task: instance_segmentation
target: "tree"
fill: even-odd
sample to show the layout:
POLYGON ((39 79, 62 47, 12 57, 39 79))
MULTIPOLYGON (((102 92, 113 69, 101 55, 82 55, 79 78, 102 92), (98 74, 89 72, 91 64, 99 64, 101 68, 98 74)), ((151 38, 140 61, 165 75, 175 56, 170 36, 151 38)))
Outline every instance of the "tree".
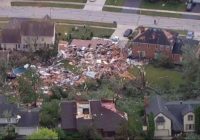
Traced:
POLYGON ((200 135, 194 134, 196 133, 191 133, 187 135, 185 139, 186 140, 200 140, 200 135))
POLYGON ((31 69, 29 69, 24 75, 19 77, 18 79, 18 83, 19 87, 18 86, 18 91, 20 95, 20 99, 23 103, 27 104, 30 103, 31 105, 33 102, 35 107, 36 105, 36 103, 39 96, 40 91, 40 87, 41 83, 39 75, 37 74, 35 70, 31 69))
POLYGON ((58 134, 54 131, 50 129, 46 128, 43 128, 39 129, 39 130, 26 138, 29 140, 34 140, 38 139, 45 140, 58 140, 58 134))
POLYGON ((57 100, 52 100, 51 102, 47 102, 43 104, 41 109, 40 116, 40 122, 41 126, 49 128, 53 128, 57 126, 60 116, 59 107, 59 101, 57 100))
POLYGON ((12 125, 8 125, 6 126, 0 130, 0 140, 2 139, 3 140, 14 140, 16 138, 17 134, 15 132, 15 127, 12 125))
POLYGON ((195 130, 197 134, 200 134, 200 106, 196 108, 195 111, 195 130))
POLYGON ((148 116, 148 120, 147 133, 147 139, 149 140, 153 140, 154 136, 155 126, 154 120, 154 116, 153 113, 150 113, 148 116))
POLYGON ((51 89, 52 95, 51 94, 50 99, 56 99, 61 100, 63 98, 67 98, 68 97, 68 93, 61 88, 63 87, 54 86, 56 87, 52 87, 51 89))

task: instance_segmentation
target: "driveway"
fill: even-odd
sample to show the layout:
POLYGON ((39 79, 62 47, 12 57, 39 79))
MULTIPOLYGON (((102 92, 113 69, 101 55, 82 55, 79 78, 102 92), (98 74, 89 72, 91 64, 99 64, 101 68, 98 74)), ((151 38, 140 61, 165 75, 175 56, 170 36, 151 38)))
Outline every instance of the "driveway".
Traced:
POLYGON ((106 1, 107 0, 96 0, 92 2, 89 0, 87 0, 87 4, 86 2, 85 6, 83 10, 96 11, 102 11, 102 9, 106 1))
MULTIPOLYGON (((141 3, 141 0, 125 0, 124 5, 126 7, 132 7, 139 8, 141 3)), ((122 12, 129 13, 137 13, 138 11, 133 10, 123 9, 122 12)))
POLYGON ((0 7, 6 7, 11 6, 11 0, 0 0, 0 7))
MULTIPOLYGON (((184 15, 183 14, 182 18, 189 19, 195 19, 200 20, 200 16, 184 15)), ((194 8, 193 8, 191 12, 198 13, 200 13, 200 4, 196 4, 194 8)))
POLYGON ((136 26, 125 25, 121 24, 122 25, 118 24, 116 29, 112 36, 116 36, 120 38, 119 39, 122 41, 126 41, 124 42, 128 41, 128 38, 124 37, 123 35, 126 29, 132 29, 134 31, 136 27, 136 26))

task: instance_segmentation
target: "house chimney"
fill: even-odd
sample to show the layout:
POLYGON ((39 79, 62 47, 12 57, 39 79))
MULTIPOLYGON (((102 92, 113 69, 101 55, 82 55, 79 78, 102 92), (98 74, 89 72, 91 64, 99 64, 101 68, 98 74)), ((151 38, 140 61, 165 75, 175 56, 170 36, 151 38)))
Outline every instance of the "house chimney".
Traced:
POLYGON ((148 96, 144 96, 144 106, 145 108, 149 105, 149 101, 148 96))

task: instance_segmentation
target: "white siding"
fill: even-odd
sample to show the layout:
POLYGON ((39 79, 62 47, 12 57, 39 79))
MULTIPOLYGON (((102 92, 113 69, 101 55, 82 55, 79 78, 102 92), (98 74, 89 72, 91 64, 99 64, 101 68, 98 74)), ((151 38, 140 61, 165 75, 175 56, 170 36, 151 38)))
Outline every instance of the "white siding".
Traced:
POLYGON ((155 116, 154 120, 155 124, 155 132, 154 136, 157 137, 159 137, 162 136, 160 137, 165 136, 171 136, 171 120, 164 115, 165 114, 160 113, 156 116, 155 116), (164 125, 157 125, 156 121, 157 117, 163 117, 165 120, 166 121, 162 124, 164 125))
POLYGON ((185 114, 183 118, 184 126, 184 132, 192 132, 195 130, 193 129, 194 130, 189 130, 187 127, 187 125, 193 125, 194 127, 195 121, 195 117, 194 113, 190 112, 190 113, 185 114), (193 116, 193 120, 188 120, 188 116, 191 115, 193 116))
POLYGON ((17 127, 16 126, 15 131, 18 135, 30 135, 38 130, 38 127, 17 127))

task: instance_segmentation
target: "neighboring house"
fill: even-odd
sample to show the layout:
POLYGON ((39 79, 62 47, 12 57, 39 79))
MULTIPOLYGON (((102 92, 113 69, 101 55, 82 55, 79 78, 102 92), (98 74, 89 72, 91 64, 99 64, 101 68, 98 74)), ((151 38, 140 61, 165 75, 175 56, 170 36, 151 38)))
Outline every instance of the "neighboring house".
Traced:
POLYGON ((154 117, 155 127, 155 137, 169 137, 180 133, 183 132, 187 133, 188 132, 194 132, 195 130, 195 120, 194 109, 198 106, 200 105, 200 101, 175 101, 167 102, 160 97, 161 96, 155 95, 157 96, 153 96, 145 102, 145 111, 146 115, 153 113, 154 117))
POLYGON ((7 102, 5 97, 1 95, 0 96, 0 127, 4 127, 9 124, 11 124, 15 126, 15 132, 19 135, 29 135, 36 131, 38 129, 39 123, 39 111, 34 111, 26 110, 19 108, 16 104, 12 104, 7 102))
POLYGON ((141 59, 142 58, 151 59, 149 60, 156 59, 161 55, 163 55, 170 59, 175 63, 180 63, 182 60, 181 50, 182 44, 183 44, 181 40, 176 37, 178 37, 178 33, 164 29, 152 28, 138 27, 135 37, 133 39, 131 44, 132 52, 133 57, 141 59))
POLYGON ((63 101, 61 104, 61 128, 67 131, 77 131, 85 127, 89 126, 93 126, 101 133, 103 137, 114 137, 116 133, 116 132, 120 127, 122 123, 128 119, 126 113, 118 111, 115 106, 115 105, 112 100, 92 100, 88 101, 78 101, 80 102, 72 101, 63 101))
POLYGON ((55 40, 55 24, 52 22, 48 20, 44 19, 39 21, 35 21, 26 19, 12 19, 8 24, 2 31, 1 38, 1 49, 12 50, 19 50, 28 51, 32 50, 34 51, 46 46, 48 47, 49 46, 54 44, 55 40))

